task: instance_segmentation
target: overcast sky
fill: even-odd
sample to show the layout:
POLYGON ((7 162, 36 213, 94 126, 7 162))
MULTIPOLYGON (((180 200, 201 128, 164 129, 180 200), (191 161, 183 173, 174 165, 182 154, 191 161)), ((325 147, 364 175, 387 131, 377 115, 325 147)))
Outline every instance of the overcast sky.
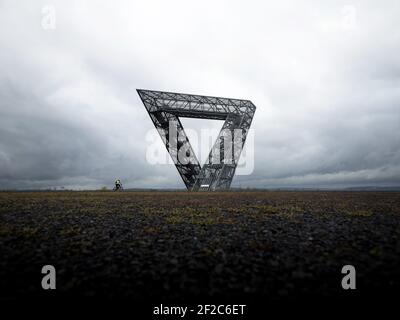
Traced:
MULTIPOLYGON (((61 187, 70 188, 90 188, 111 187, 115 178, 120 178, 126 187, 185 187, 173 165, 151 165, 146 160, 147 143, 144 136, 154 127, 135 90, 139 88, 249 99, 258 107, 252 125, 255 136, 255 157, 254 172, 250 175, 236 177, 232 185, 246 187, 310 187, 387 186, 400 185, 400 1, 217 1, 164 0, 156 1, 0 1, 0 189, 61 187)), ((160 139, 160 150, 165 151, 160 139)))

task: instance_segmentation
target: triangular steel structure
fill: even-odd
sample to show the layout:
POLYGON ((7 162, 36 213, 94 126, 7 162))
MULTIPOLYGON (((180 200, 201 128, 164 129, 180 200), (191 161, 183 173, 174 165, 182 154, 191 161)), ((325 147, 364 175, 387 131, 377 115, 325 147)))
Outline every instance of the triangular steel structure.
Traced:
POLYGON ((244 145, 256 108, 250 100, 243 100, 186 94, 137 89, 139 95, 163 141, 172 159, 188 190, 195 191, 203 190, 207 191, 224 190, 229 189, 234 175, 239 157, 244 145), (181 123, 179 117, 225 120, 222 128, 205 164, 201 166, 192 148, 181 123), (226 141, 231 142, 226 147, 226 141))

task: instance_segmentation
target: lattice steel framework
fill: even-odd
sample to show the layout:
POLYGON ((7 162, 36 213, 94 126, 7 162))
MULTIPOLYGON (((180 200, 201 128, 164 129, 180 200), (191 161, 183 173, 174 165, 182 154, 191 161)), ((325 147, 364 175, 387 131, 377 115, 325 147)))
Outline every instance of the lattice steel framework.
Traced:
POLYGON ((186 94, 136 89, 163 141, 172 159, 188 190, 194 191, 203 190, 209 191, 229 189, 242 150, 256 109, 255 105, 250 100, 243 100, 186 94), (179 117, 225 120, 222 128, 205 164, 201 167, 180 121, 179 117), (185 151, 184 161, 178 155, 181 149, 185 151), (227 146, 222 141, 237 139, 227 146), (236 133, 239 129, 241 133, 238 141, 236 133), (177 131, 176 135, 171 133, 172 128, 177 131), (219 157, 218 162, 212 160, 219 157))

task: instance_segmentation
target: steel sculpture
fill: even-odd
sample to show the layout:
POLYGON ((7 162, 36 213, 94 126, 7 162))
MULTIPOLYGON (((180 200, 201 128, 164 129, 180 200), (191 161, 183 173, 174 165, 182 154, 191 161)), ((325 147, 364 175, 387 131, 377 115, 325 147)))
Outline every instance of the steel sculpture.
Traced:
POLYGON ((207 96, 137 89, 139 95, 163 141, 172 159, 188 190, 193 191, 212 191, 229 189, 236 170, 237 164, 247 136, 256 108, 252 101, 207 96), (179 119, 181 117, 225 120, 222 128, 205 164, 201 166, 190 144, 189 140, 179 119))

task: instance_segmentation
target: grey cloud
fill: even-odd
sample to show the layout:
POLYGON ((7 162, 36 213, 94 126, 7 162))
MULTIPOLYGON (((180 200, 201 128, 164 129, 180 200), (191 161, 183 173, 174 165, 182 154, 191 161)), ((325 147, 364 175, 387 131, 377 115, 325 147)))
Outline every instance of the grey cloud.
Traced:
POLYGON ((147 143, 144 137, 153 126, 135 91, 136 87, 250 99, 258 106, 253 123, 255 134, 255 169, 252 175, 235 177, 234 185, 263 187, 276 186, 305 186, 400 185, 400 40, 400 11, 395 2, 353 1, 357 15, 355 29, 343 28, 341 10, 346 2, 282 1, 277 2, 253 1, 251 5, 238 1, 205 2, 157 1, 121 1, 114 2, 92 1, 53 2, 57 19, 56 30, 43 30, 41 26, 42 10, 47 2, 1 1, 0 22, 0 189, 15 188, 44 188, 58 186, 74 188, 98 188, 104 185, 110 186, 115 177, 121 178, 127 187, 184 187, 173 165, 151 165, 146 160, 147 143))

